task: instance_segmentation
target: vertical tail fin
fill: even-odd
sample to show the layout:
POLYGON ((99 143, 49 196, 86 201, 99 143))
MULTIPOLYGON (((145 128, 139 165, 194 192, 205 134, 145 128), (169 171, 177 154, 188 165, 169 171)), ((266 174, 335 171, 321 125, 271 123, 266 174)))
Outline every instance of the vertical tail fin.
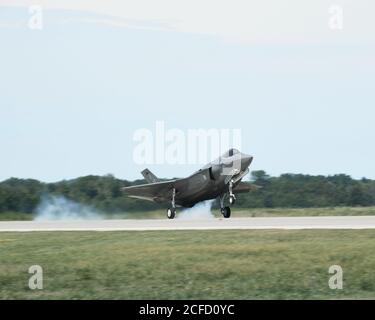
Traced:
POLYGON ((160 180, 148 169, 146 169, 141 172, 141 173, 146 180, 147 182, 152 183, 159 182, 160 180))

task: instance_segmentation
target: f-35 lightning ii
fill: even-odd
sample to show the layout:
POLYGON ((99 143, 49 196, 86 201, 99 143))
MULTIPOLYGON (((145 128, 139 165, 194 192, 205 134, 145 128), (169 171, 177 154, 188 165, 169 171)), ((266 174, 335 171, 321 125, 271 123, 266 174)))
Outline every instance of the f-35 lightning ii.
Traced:
POLYGON ((130 197, 152 201, 159 203, 171 203, 167 211, 167 217, 172 220, 176 214, 176 206, 185 207, 189 208, 202 201, 218 198, 219 196, 221 212, 224 218, 229 218, 231 214, 230 206, 224 206, 224 199, 229 195, 229 204, 233 205, 236 200, 235 194, 249 191, 258 187, 249 183, 241 182, 242 178, 249 172, 249 167, 254 157, 243 153, 233 148, 226 152, 220 157, 209 163, 199 170, 186 178, 164 181, 160 180, 148 169, 143 170, 142 174, 148 183, 140 185, 121 188, 130 197))

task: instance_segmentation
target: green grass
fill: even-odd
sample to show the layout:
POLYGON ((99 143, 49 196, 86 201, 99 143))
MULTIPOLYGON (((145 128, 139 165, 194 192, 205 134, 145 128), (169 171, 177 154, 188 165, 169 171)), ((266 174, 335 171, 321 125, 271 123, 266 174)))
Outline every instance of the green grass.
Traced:
MULTIPOLYGON (((269 217, 292 216, 345 216, 350 215, 354 216, 363 215, 375 215, 375 207, 343 207, 321 208, 252 208, 250 209, 236 208, 235 205, 232 209, 232 217, 269 217)), ((106 219, 164 219, 166 216, 166 210, 154 210, 152 211, 134 212, 111 214, 104 215, 106 219)), ((31 220, 34 218, 34 214, 20 213, 13 213, 0 213, 0 220, 31 220)), ((217 217, 221 217, 219 209, 215 208, 211 212, 217 217)), ((182 208, 178 208, 178 212, 181 212, 182 208)))
POLYGON ((238 231, 188 231, 110 232, 56 232, 0 233, 0 299, 6 299, 222 299, 375 299, 375 230, 321 230, 287 231, 242 230, 238 231), (36 264, 42 266, 44 271, 44 289, 31 291, 28 287, 28 267, 36 264), (328 286, 328 267, 335 264, 341 265, 344 271, 344 290, 331 290, 328 286))

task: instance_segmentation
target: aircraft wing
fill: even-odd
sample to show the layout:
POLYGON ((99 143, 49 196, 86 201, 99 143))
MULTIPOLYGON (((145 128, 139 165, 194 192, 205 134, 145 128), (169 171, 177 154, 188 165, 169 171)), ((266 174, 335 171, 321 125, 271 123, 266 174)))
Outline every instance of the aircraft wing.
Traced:
POLYGON ((168 181, 158 182, 152 183, 133 186, 127 187, 122 188, 122 192, 123 191, 130 197, 135 198, 157 202, 162 202, 170 199, 172 193, 172 189, 178 184, 179 180, 170 180, 168 181), (166 196, 170 194, 170 197, 166 196))
POLYGON ((233 192, 236 193, 242 193, 249 192, 251 191, 260 189, 261 187, 254 184, 244 182, 240 182, 234 189, 233 187, 233 192))

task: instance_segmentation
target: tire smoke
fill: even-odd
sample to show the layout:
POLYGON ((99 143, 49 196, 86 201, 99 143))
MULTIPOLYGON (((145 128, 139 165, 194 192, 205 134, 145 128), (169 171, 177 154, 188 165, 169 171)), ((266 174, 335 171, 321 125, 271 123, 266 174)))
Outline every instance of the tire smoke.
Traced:
POLYGON ((213 204, 214 200, 208 200, 198 204, 191 208, 185 209, 180 213, 178 214, 176 218, 179 219, 187 220, 192 219, 212 219, 215 217, 214 216, 211 209, 213 204))
POLYGON ((62 196, 46 195, 41 198, 41 202, 36 209, 36 214, 34 220, 40 221, 43 220, 67 220, 98 219, 102 219, 102 217, 98 211, 91 207, 86 205, 83 205, 68 199, 62 196))

